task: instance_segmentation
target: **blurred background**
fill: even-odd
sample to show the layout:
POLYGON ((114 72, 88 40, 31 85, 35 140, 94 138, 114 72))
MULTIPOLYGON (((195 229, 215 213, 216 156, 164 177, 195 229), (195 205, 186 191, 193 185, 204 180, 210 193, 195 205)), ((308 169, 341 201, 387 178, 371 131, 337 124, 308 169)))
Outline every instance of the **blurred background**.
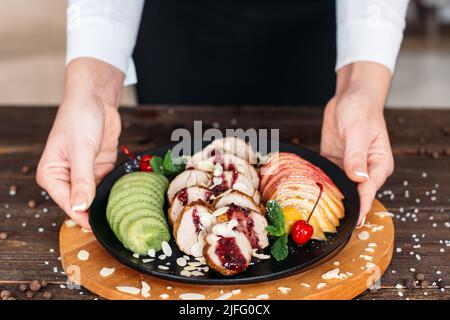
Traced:
MULTIPOLYGON (((0 0, 0 105, 37 105, 57 105, 62 98, 65 52, 65 21, 66 0, 0 0)), ((405 37, 399 57, 395 76, 387 107, 450 108, 450 0, 410 0, 405 37)), ((134 87, 127 87, 122 100, 122 105, 132 106, 136 104, 134 87)))

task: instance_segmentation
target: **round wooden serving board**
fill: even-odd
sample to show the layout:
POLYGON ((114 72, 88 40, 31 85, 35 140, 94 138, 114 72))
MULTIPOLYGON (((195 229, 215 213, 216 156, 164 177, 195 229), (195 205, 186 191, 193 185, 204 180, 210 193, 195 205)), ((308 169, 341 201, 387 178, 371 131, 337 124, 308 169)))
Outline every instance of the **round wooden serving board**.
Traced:
POLYGON ((71 282, 78 284, 106 299, 145 299, 141 294, 129 294, 118 291, 116 287, 125 286, 141 288, 141 281, 148 283, 151 288, 151 295, 148 299, 180 299, 180 295, 186 293, 193 293, 200 294, 199 298, 210 299, 216 299, 224 295, 230 299, 345 299, 352 299, 366 290, 379 279, 389 265, 392 255, 394 239, 394 229, 392 220, 385 207, 380 202, 375 201, 363 227, 354 231, 350 240, 343 250, 331 259, 312 269, 292 276, 272 281, 247 285, 227 286, 209 286, 187 284, 169 281, 142 274, 123 265, 109 255, 97 241, 92 233, 68 223, 64 223, 60 231, 60 250, 63 267, 71 282), (339 267, 340 278, 324 279, 322 275, 339 267), (104 267, 116 269, 110 276, 102 277, 99 271, 104 267), (86 250, 90 257, 86 260, 79 260, 78 256, 79 250, 86 250), (369 236, 366 241, 360 233, 369 236), (229 294, 234 290, 234 295, 229 294))

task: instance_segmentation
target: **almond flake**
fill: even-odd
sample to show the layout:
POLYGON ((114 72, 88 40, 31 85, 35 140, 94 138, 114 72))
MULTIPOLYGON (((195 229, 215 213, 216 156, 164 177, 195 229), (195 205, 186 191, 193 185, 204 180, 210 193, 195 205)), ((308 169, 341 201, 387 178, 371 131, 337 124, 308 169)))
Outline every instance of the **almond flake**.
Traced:
POLYGON ((277 288, 281 293, 286 294, 288 294, 291 290, 291 288, 285 287, 279 287, 277 288))
POLYGON ((374 214, 380 217, 380 218, 389 217, 393 217, 394 215, 394 214, 387 211, 380 211, 382 212, 377 212, 374 214))
POLYGON ((360 258, 362 258, 366 260, 367 261, 372 261, 373 259, 373 257, 366 255, 360 255, 360 258))
POLYGON ((196 300, 205 299, 205 296, 201 294, 195 293, 184 293, 179 295, 179 298, 183 300, 196 300))
POLYGON ((151 288, 150 286, 147 282, 143 281, 141 281, 142 288, 141 289, 141 295, 145 298, 151 297, 150 296, 150 292, 151 288))
POLYGON ((156 253, 155 249, 151 248, 148 250, 148 256, 153 257, 155 257, 156 253))
POLYGON ((257 250, 258 249, 253 249, 252 252, 252 256, 258 259, 264 260, 269 259, 270 259, 270 255, 267 255, 262 253, 258 253, 257 250))
POLYGON ((163 299, 165 299, 169 298, 169 295, 164 293, 165 294, 161 294, 160 297, 163 299))
POLYGON ((100 271, 100 275, 103 277, 107 277, 111 275, 115 272, 115 268, 111 268, 103 267, 100 271))
POLYGON ((306 288, 310 288, 311 286, 309 284, 305 283, 301 283, 302 286, 306 288))
POLYGON ((229 209, 229 207, 225 206, 227 207, 222 207, 214 211, 211 215, 215 217, 220 216, 226 213, 229 209))
POLYGON ((187 270, 182 270, 180 273, 180 275, 187 277, 190 277, 191 276, 191 272, 187 270))
POLYGON ((337 278, 339 274, 339 268, 335 268, 335 269, 329 271, 322 275, 322 279, 326 280, 333 279, 337 278))
POLYGON ((232 290, 232 294, 235 295, 240 294, 241 293, 241 289, 234 289, 236 290, 232 290))
POLYGON ((369 248, 365 248, 365 252, 366 251, 370 253, 374 253, 375 250, 373 248, 367 247, 369 248))
POLYGON ((183 267, 185 267, 187 264, 187 262, 185 258, 181 257, 177 258, 176 262, 178 266, 183 267))
POLYGON ((365 240, 369 239, 369 233, 367 231, 363 231, 359 233, 358 236, 359 239, 364 241, 365 240))
POLYGON ((321 289, 325 287, 326 287, 327 284, 325 283, 318 283, 316 287, 317 289, 321 289))
POLYGON ((158 265, 158 268, 162 270, 169 270, 169 267, 162 265, 158 265))
POLYGON ((140 293, 142 291, 138 288, 129 286, 117 286, 116 289, 121 292, 129 294, 136 295, 140 293))
POLYGON ((80 250, 77 255, 78 259, 82 261, 87 261, 89 258, 89 252, 85 250, 80 250))
POLYGON ((228 300, 231 296, 232 298, 233 293, 231 292, 227 292, 229 293, 225 293, 216 298, 215 300, 228 300))
POLYGON ((269 295, 267 294, 261 294, 257 296, 256 295, 256 299, 260 300, 269 299, 269 295))
POLYGON ((133 253, 132 257, 133 256, 135 258, 139 258, 139 254, 137 253, 133 253))
POLYGON ((156 259, 150 259, 152 258, 148 259, 142 259, 142 262, 145 263, 151 262, 155 260, 156 259))
POLYGON ((170 257, 172 254, 172 249, 170 245, 169 246, 168 242, 164 241, 161 243, 163 254, 164 252, 165 256, 170 257))
POLYGON ((371 247, 377 247, 377 244, 375 243, 369 243, 368 246, 371 247))

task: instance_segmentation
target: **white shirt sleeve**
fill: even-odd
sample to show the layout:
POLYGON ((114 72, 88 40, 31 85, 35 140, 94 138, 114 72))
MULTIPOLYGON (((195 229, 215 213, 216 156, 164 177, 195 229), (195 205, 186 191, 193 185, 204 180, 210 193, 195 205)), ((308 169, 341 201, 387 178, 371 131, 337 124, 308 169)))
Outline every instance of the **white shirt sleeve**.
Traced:
POLYGON ((357 61, 367 61, 376 62, 385 65, 393 72, 395 68, 395 64, 403 37, 403 31, 405 27, 405 19, 407 7, 409 0, 336 0, 337 10, 337 55, 336 70, 344 66, 357 61))
POLYGON ((68 0, 67 17, 67 45, 66 64, 76 58, 83 57, 89 57, 98 59, 113 65, 125 74, 125 85, 136 83, 136 74, 132 56, 137 36, 144 3, 145 0, 68 0))

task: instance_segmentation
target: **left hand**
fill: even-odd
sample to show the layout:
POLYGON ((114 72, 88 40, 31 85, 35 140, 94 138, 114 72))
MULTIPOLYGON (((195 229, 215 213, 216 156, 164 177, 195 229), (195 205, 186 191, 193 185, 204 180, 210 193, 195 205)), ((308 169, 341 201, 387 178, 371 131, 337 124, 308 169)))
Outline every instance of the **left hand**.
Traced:
POLYGON ((383 113, 383 109, 390 85, 391 77, 390 71, 380 64, 368 62, 358 62, 342 68, 338 71, 338 75, 336 95, 330 100, 325 109, 323 122, 321 142, 321 154, 342 167, 350 179, 359 183, 358 188, 361 204, 358 226, 363 225, 367 214, 370 210, 377 191, 384 183, 387 178, 393 173, 394 165, 393 157, 383 113))

